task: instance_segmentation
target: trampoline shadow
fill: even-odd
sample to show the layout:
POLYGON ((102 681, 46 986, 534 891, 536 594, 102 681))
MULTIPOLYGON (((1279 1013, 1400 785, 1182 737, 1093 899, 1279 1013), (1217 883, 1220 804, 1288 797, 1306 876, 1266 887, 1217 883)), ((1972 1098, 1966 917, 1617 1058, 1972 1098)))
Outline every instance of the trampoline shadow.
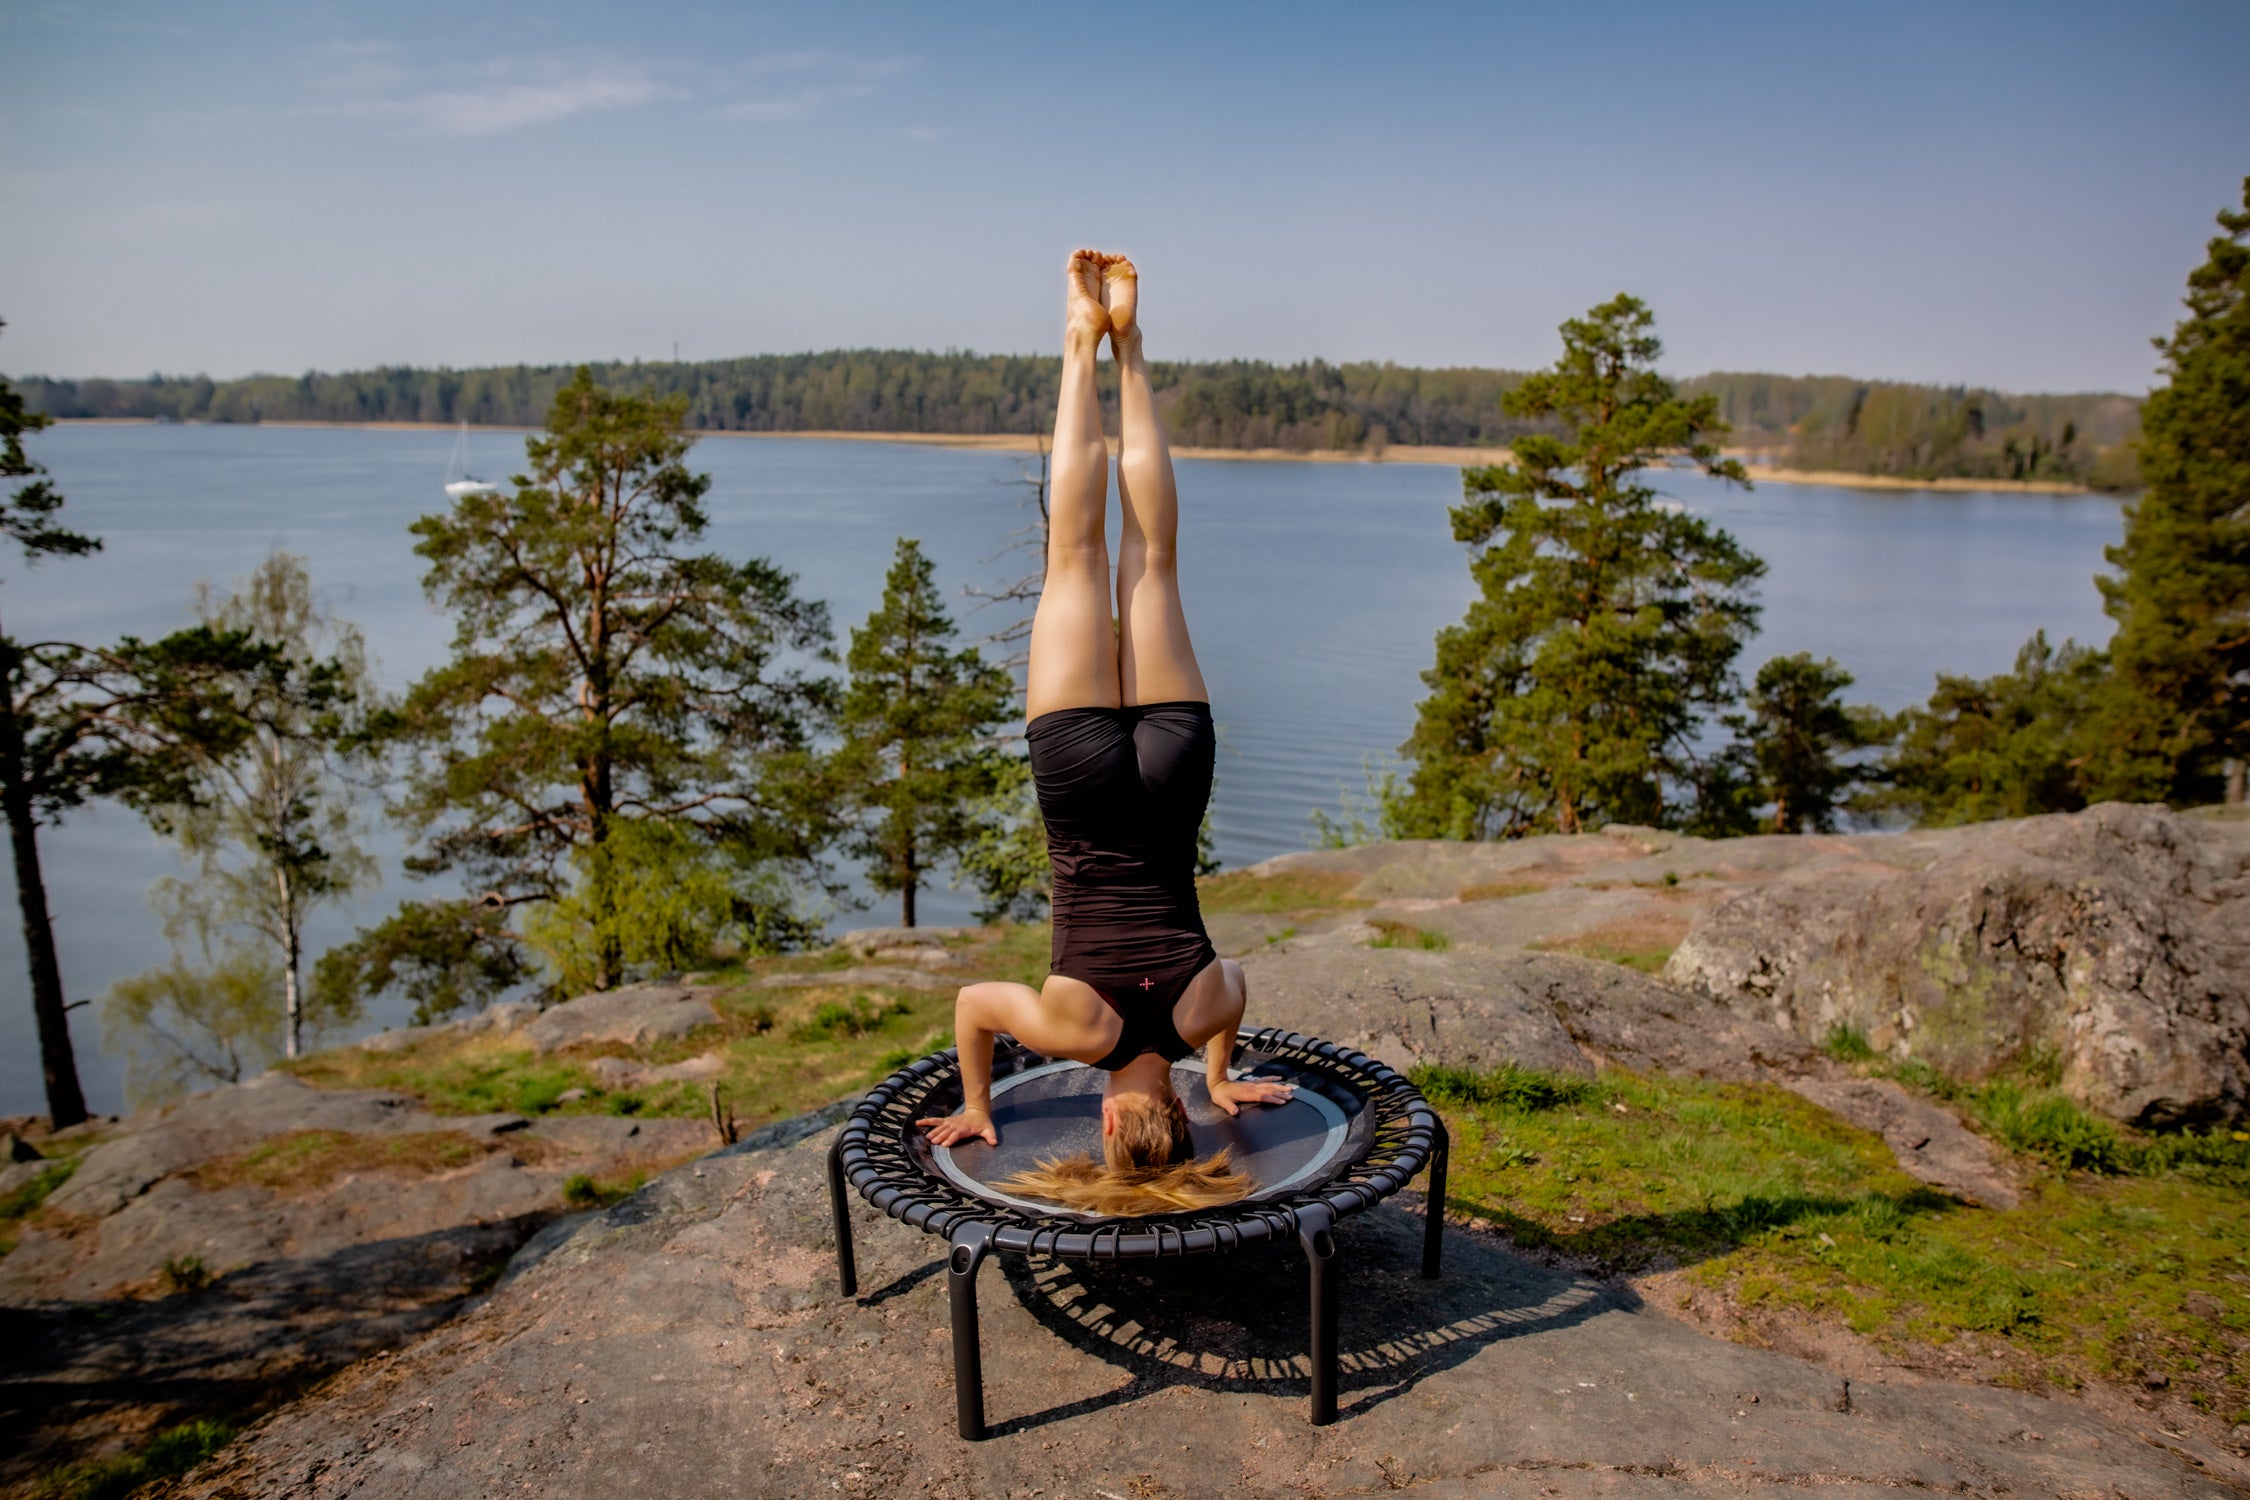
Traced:
POLYGON ((924 1264, 895 1278, 881 1287, 860 1294, 856 1299, 860 1305, 870 1307, 877 1306, 906 1294, 922 1283, 946 1270, 946 1262, 942 1259, 924 1264))
MULTIPOLYGON (((1049 1332, 1132 1377, 1112 1391, 991 1423, 993 1436, 1027 1431, 1132 1401, 1172 1386, 1303 1399, 1311 1372, 1306 1342, 1308 1267, 1293 1249, 1277 1248, 1236 1257, 1148 1262, 1082 1263, 1000 1257, 1000 1271, 1014 1299, 1049 1332)), ((1356 1220, 1339 1236, 1338 1417, 1344 1420, 1407 1393, 1430 1375, 1459 1366, 1496 1341, 1583 1322, 1605 1312, 1637 1306, 1631 1292, 1525 1260, 1490 1236, 1448 1227, 1441 1280, 1420 1278, 1421 1215, 1387 1205, 1356 1220)))

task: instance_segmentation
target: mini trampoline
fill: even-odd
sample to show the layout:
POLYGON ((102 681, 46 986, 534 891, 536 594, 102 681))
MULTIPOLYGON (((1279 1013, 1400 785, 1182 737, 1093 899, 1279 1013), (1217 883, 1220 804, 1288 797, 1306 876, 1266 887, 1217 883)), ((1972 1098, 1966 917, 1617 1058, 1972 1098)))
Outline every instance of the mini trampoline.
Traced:
POLYGON ((1430 1169, 1421 1269, 1425 1278, 1438 1276, 1449 1139, 1440 1117, 1406 1078, 1362 1052, 1269 1027, 1237 1034, 1236 1074, 1284 1080, 1296 1088, 1288 1104, 1247 1107, 1231 1118, 1208 1101, 1199 1057, 1175 1066, 1174 1082, 1187 1108, 1198 1155, 1225 1148, 1258 1186, 1249 1197, 1221 1208, 1135 1218, 1098 1218, 1014 1194, 999 1184, 1043 1158, 1099 1153, 1099 1105, 1106 1075, 1085 1065, 1046 1058, 1003 1037, 996 1048, 992 1104, 1002 1143, 932 1147, 913 1121, 954 1111, 962 1100, 957 1054, 949 1050, 918 1060, 878 1084, 847 1119, 828 1153, 828 1173, 842 1292, 858 1293, 847 1196, 851 1189, 900 1222, 947 1239, 958 1427, 964 1440, 986 1437, 975 1280, 986 1255, 997 1252, 1080 1261, 1154 1260, 1229 1253, 1295 1241, 1310 1264, 1311 1422, 1322 1426, 1336 1419, 1336 1223, 1398 1191, 1426 1166, 1430 1169))

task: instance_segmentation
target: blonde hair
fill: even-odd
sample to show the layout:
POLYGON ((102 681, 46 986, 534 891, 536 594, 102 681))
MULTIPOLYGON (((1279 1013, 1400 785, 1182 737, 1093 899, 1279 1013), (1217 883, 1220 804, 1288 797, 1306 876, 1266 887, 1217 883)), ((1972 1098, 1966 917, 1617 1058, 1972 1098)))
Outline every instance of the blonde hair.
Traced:
POLYGON ((1145 1095, 1120 1095, 1115 1102, 1115 1128, 1103 1136, 1104 1163, 1098 1165, 1088 1156, 1041 1161, 1035 1170, 1018 1173, 1001 1185, 1011 1191, 1056 1203, 1073 1211, 1107 1217, 1123 1217, 1208 1208, 1237 1202, 1254 1189, 1253 1181, 1233 1167, 1226 1150, 1195 1160, 1185 1108, 1176 1095, 1162 1102, 1145 1095))

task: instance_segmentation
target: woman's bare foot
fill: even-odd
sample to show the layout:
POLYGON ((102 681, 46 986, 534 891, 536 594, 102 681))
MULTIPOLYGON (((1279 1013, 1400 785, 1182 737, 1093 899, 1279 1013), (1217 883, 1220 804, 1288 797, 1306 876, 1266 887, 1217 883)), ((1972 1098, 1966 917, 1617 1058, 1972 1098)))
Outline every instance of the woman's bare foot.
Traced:
POLYGON ((1102 300, 1108 315, 1113 355, 1123 357, 1125 346, 1138 344, 1140 330, 1137 321, 1137 270, 1130 259, 1122 255, 1102 255, 1102 300))
POLYGON ((1111 329, 1110 317, 1102 301, 1104 285, 1102 278, 1103 256, 1098 252, 1081 248, 1072 254, 1066 266, 1066 343, 1085 341, 1089 346, 1097 346, 1101 337, 1111 329))

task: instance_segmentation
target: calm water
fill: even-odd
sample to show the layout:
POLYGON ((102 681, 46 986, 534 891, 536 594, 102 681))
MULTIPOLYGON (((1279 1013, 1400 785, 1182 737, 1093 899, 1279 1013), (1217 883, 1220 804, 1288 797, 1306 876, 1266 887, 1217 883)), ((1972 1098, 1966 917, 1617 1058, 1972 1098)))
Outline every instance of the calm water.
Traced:
MULTIPOLYGON (((1471 588, 1444 512, 1458 497, 1457 470, 1421 465, 1183 462, 1183 584, 1222 737, 1214 818, 1221 858, 1232 867, 1307 845, 1307 812, 1362 784, 1362 758, 1391 750, 1408 732, 1435 629, 1461 616, 1471 588)), ((333 609, 360 624, 394 688, 442 658, 450 627, 424 603, 406 526, 439 506, 453 434, 229 427, 73 426, 37 435, 30 446, 69 498, 68 520, 107 542, 96 558, 0 571, 7 627, 21 637, 99 639, 181 626, 199 579, 225 586, 276 545, 304 554, 333 609)), ((2034 628, 2096 642, 2109 633, 2090 579, 2119 529, 2119 506, 2104 498, 1861 492, 1778 485, 1743 494, 1690 475, 1665 475, 1664 490, 1725 525, 1769 563, 1763 632, 1744 664, 1800 649, 1833 656, 1859 679, 1852 697, 1892 709, 1927 696, 1935 671, 2002 671, 2034 628)), ((713 475, 711 547, 770 558, 797 573, 804 594, 829 601, 840 637, 875 605, 895 536, 919 537, 949 592, 1021 571, 995 555, 1024 520, 1018 456, 867 443, 712 438, 695 449, 695 463, 713 475)), ((87 999, 165 956, 144 892, 173 861, 130 814, 99 808, 47 833, 42 845, 69 995, 87 999)), ((38 1111, 43 1101, 12 888, 0 939, 0 1114, 38 1111)), ((73 1013, 82 1073, 95 1108, 118 1108, 120 1063, 103 1053, 91 1007, 73 1013)), ((396 879, 313 933, 315 949, 423 888, 396 879)), ((471 433, 469 469, 498 477, 521 465, 520 435, 471 433)), ((925 895, 925 921, 965 917, 968 897, 941 889, 925 895)), ((838 916, 844 926, 890 920, 889 906, 838 916)), ((994 628, 963 601, 960 614, 971 632, 994 628)), ((395 870, 396 839, 372 842, 395 870)))

